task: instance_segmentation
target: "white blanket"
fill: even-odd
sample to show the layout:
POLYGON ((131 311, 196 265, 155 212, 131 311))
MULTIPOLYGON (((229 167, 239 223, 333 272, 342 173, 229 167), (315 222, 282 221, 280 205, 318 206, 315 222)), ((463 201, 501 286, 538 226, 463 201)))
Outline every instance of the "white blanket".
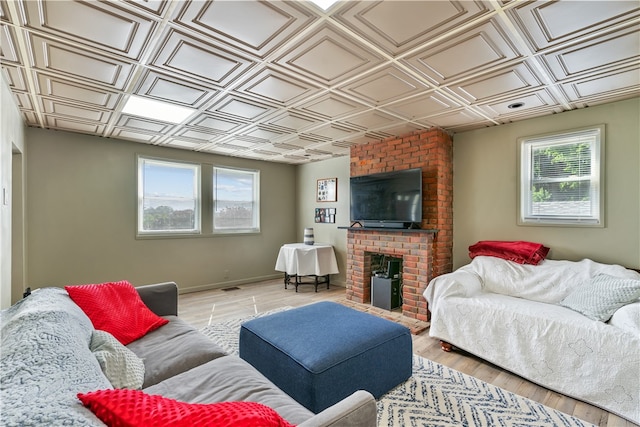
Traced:
POLYGON ((545 387, 603 408, 640 424, 640 301, 619 309, 608 323, 593 321, 578 313, 555 304, 577 287, 588 282, 591 277, 599 273, 604 273, 619 277, 640 278, 638 274, 622 267, 599 264, 589 260, 577 262, 546 260, 538 266, 522 265, 492 257, 476 257, 472 263, 452 273, 440 276, 431 281, 424 294, 431 311, 430 336, 441 339, 545 387))

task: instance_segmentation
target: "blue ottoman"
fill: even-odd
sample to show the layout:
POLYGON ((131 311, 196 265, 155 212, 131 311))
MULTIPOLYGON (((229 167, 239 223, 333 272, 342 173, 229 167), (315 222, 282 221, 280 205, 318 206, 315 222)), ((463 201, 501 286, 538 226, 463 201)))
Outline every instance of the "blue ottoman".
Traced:
POLYGON ((241 325, 239 348, 240 357, 251 364, 280 388, 312 412, 317 413, 334 404, 360 389, 369 391, 376 399, 412 375, 412 341, 409 329, 396 323, 331 302, 321 302, 247 321, 241 325))

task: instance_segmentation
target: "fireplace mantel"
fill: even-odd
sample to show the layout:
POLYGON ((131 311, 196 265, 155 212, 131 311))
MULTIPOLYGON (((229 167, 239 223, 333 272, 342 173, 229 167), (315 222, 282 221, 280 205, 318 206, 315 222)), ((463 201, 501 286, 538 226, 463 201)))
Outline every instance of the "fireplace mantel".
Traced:
POLYGON ((342 226, 337 229, 345 229, 351 231, 379 231, 391 233, 409 232, 412 233, 422 233, 435 234, 439 231, 436 229, 423 229, 395 228, 373 227, 360 227, 342 226))

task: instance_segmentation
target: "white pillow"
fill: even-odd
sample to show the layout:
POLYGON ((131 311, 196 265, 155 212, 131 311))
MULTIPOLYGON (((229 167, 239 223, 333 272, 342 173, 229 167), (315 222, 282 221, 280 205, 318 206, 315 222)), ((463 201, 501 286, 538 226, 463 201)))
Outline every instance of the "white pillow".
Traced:
POLYGON ((104 374, 110 382, 114 388, 141 389, 144 381, 145 368, 142 360, 129 349, 122 344, 112 335, 106 331, 98 330, 94 330, 91 338, 90 349, 98 361, 104 374))
POLYGON ((576 289, 560 302, 560 305, 581 313, 590 319, 604 322, 608 321, 617 310, 626 305, 637 301, 640 297, 640 280, 620 278, 604 274, 599 274, 592 279, 590 283, 576 289))
POLYGON ((608 324, 616 327, 630 333, 634 334, 636 337, 640 335, 640 301, 623 306, 615 312, 609 321, 608 324))

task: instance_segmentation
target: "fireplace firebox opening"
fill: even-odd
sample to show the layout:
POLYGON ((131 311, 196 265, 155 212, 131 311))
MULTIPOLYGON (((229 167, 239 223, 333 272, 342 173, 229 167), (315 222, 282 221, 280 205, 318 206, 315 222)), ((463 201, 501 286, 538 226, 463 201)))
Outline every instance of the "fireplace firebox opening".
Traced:
POLYGON ((395 257, 380 253, 370 253, 368 258, 371 258, 371 294, 370 299, 373 306, 391 311, 395 309, 401 309, 402 305, 402 258, 395 257))

